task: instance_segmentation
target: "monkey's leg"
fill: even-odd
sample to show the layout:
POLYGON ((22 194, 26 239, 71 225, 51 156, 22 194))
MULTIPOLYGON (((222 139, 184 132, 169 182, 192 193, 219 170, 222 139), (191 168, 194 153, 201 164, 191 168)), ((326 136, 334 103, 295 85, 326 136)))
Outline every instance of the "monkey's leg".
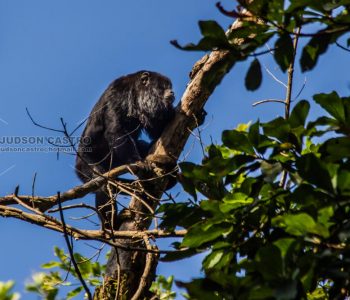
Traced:
POLYGON ((116 207, 114 198, 112 193, 109 193, 104 187, 95 192, 95 203, 96 207, 100 213, 101 221, 106 229, 110 229, 113 228, 113 230, 117 230, 118 225, 117 218, 117 207, 116 207))

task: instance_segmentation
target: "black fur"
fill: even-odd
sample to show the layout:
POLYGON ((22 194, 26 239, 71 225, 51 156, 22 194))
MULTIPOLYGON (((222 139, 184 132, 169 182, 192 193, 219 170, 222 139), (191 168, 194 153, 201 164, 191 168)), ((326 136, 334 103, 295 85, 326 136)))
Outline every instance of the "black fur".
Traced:
MULTIPOLYGON (((166 77, 158 73, 149 71, 141 71, 118 78, 111 83, 94 107, 88 119, 87 124, 82 134, 82 141, 79 146, 76 161, 76 173, 84 183, 96 176, 94 170, 99 173, 104 173, 113 168, 124 164, 128 164, 144 159, 153 142, 159 138, 163 130, 173 117, 174 113, 173 103, 174 99, 171 81, 166 77), (140 139, 142 130, 150 137, 150 143, 140 139), (84 150, 90 148, 90 152, 84 150)), ((96 207, 100 210, 105 222, 111 220, 109 215, 112 209, 104 188, 96 192, 96 207)))

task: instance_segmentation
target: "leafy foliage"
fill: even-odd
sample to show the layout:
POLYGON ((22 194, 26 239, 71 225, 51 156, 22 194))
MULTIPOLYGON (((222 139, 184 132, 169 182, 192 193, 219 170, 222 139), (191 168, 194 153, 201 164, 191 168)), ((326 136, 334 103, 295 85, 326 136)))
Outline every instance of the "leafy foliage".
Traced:
MULTIPOLYGON (((310 104, 305 99, 296 105, 289 120, 278 118, 266 123, 255 122, 247 131, 231 130, 223 132, 223 145, 211 145, 208 149, 208 155, 201 165, 192 165, 191 170, 184 164, 186 183, 194 186, 196 191, 208 198, 196 204, 188 204, 196 218, 192 224, 180 224, 189 230, 178 249, 191 249, 192 253, 209 252, 202 264, 205 274, 204 278, 181 284, 194 299, 316 299, 319 294, 334 299, 342 298, 350 292, 350 255, 348 247, 349 242, 350 180, 350 150, 348 138, 350 116, 349 111, 350 99, 333 93, 314 95, 315 102, 323 107, 331 117, 319 119, 313 122, 306 122, 310 104), (215 182, 216 191, 211 191, 215 182)), ((163 228, 168 224, 168 215, 164 216, 163 228)))
POLYGON ((157 299, 164 300, 171 300, 176 299, 176 293, 171 290, 173 285, 174 279, 173 275, 167 278, 161 275, 157 277, 157 280, 153 282, 151 287, 150 290, 151 291, 157 296, 157 299))
MULTIPOLYGON (((221 26, 215 21, 200 21, 199 25, 202 37, 198 44, 192 43, 182 46, 176 41, 170 41, 175 46, 183 50, 194 51, 207 51, 219 49, 229 50, 235 62, 246 60, 249 56, 256 56, 260 54, 265 54, 266 51, 256 52, 272 38, 275 42, 273 51, 275 60, 284 73, 294 58, 293 45, 293 39, 298 29, 302 28, 311 24, 318 24, 316 32, 301 32, 300 36, 309 39, 302 51, 300 59, 300 65, 303 72, 312 70, 316 65, 320 56, 326 52, 330 45, 335 44, 350 30, 350 0, 344 0, 293 0, 289 1, 279 0, 256 0, 250 1, 240 0, 238 4, 248 12, 241 20, 241 26, 228 31, 226 35, 221 26)), ((246 76, 245 85, 248 90, 255 90, 260 86, 262 77, 259 62, 255 59, 252 63, 246 76)), ((218 6, 227 16, 242 17, 242 10, 238 11, 226 12, 219 2, 218 6)))
POLYGON ((3 300, 16 300, 20 299, 20 295, 17 293, 15 293, 12 291, 15 283, 12 281, 9 281, 5 282, 0 282, 0 299, 3 300))
MULTIPOLYGON (((65 254, 63 250, 55 246, 54 252, 58 259, 58 261, 51 261, 42 265, 42 269, 58 269, 58 271, 50 271, 47 273, 43 272, 35 273, 32 277, 32 281, 26 285, 27 291, 35 293, 48 300, 53 300, 57 299, 59 291, 62 286, 68 287, 72 287, 66 295, 64 299, 71 299, 81 294, 84 290, 70 261, 69 255, 65 254), (75 279, 75 282, 71 282, 66 279, 69 274, 75 279)), ((104 270, 105 266, 101 266, 98 262, 92 262, 91 259, 85 257, 78 253, 74 254, 75 259, 79 266, 79 269, 86 283, 91 287, 95 287, 101 284, 101 277, 104 270)))

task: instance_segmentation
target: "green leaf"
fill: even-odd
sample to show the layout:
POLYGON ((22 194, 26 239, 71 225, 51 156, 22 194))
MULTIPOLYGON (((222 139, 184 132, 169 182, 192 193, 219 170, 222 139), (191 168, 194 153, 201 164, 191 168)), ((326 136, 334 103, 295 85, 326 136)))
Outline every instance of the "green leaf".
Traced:
POLYGON ((172 40, 170 43, 176 47, 182 50, 195 51, 209 51, 215 48, 226 49, 231 49, 233 55, 233 49, 228 41, 225 33, 221 26, 215 21, 199 21, 199 25, 203 38, 196 44, 190 43, 184 46, 179 45, 179 44, 176 40, 172 40))
POLYGON ((294 53, 293 41, 292 40, 289 34, 282 34, 277 40, 275 44, 274 57, 276 61, 280 67, 283 72, 285 72, 288 68, 293 59, 294 53))
POLYGON ((320 224, 324 225, 327 229, 335 223, 331 222, 330 221, 331 217, 333 217, 334 213, 334 209, 332 206, 328 206, 323 208, 318 211, 318 216, 317 220, 320 224))
POLYGON ((264 247, 259 250, 255 259, 257 266, 257 268, 263 276, 265 280, 273 280, 277 279, 281 277, 283 273, 283 263, 281 255, 279 248, 273 245, 269 245, 264 247))
POLYGON ((299 236, 304 236, 309 233, 313 234, 317 234, 325 238, 329 237, 329 233, 326 227, 321 224, 316 223, 312 217, 306 213, 301 213, 293 215, 289 214, 275 217, 272 221, 272 225, 279 227, 284 228, 286 232, 292 235, 299 236))
POLYGON ((288 7, 287 12, 289 13, 293 12, 297 10, 304 10, 304 9, 307 5, 316 10, 322 11, 322 3, 321 1, 309 0, 291 0, 290 2, 290 6, 288 7))
POLYGON ((58 267, 62 266, 61 265, 61 263, 59 262, 54 261, 50 261, 50 262, 43 264, 40 266, 44 269, 48 269, 58 267))
POLYGON ((220 209, 220 204, 223 202, 216 200, 202 200, 200 203, 200 207, 201 207, 203 211, 209 212, 213 215, 217 217, 219 217, 223 216, 223 215, 220 209))
POLYGON ((192 228, 190 228, 184 239, 182 243, 182 246, 186 247, 195 248, 200 246, 210 241, 211 241, 215 240, 221 236, 222 236, 226 235, 232 231, 232 227, 212 226, 207 229, 206 230, 205 225, 201 224, 198 224, 192 228))
POLYGON ((218 147, 218 146, 211 144, 210 146, 206 148, 206 150, 208 154, 208 158, 210 159, 217 158, 215 157, 223 158, 222 151, 223 150, 218 147))
POLYGON ((279 117, 267 123, 262 124, 263 129, 265 134, 269 136, 275 137, 282 141, 288 141, 288 137, 290 133, 290 126, 288 122, 283 118, 279 117))
POLYGON ((207 21, 199 21, 199 25, 201 32, 204 37, 209 37, 226 40, 226 37, 225 32, 222 28, 216 21, 209 20, 207 21))
POLYGON ((197 194, 194 182, 193 181, 190 177, 191 176, 179 176, 178 181, 179 179, 179 182, 187 193, 193 197, 196 202, 197 200, 197 194))
POLYGON ((249 292, 249 300, 256 300, 271 299, 275 299, 273 296, 273 291, 271 288, 264 286, 253 286, 251 290, 249 292))
POLYGON ((307 128, 307 129, 311 129, 317 126, 336 126, 340 123, 334 119, 329 117, 323 116, 316 119, 317 120, 308 123, 307 128))
POLYGON ((71 299, 75 297, 79 294, 80 294, 83 289, 83 288, 84 287, 80 286, 75 289, 71 291, 67 294, 66 299, 71 299))
POLYGON ((337 186, 338 192, 342 195, 350 196, 350 170, 349 170, 345 168, 341 168, 338 170, 337 179, 337 186))
POLYGON ((185 44, 184 46, 181 45, 175 40, 170 41, 171 44, 177 48, 181 50, 192 51, 210 51, 218 47, 220 43, 216 39, 204 37, 196 44, 192 43, 185 44))
POLYGON ((253 146, 250 143, 247 137, 247 134, 236 130, 225 130, 222 135, 222 138, 224 145, 231 149, 243 152, 254 155, 255 153, 253 146))
POLYGON ((328 198, 328 194, 315 189, 312 185, 308 184, 302 183, 297 186, 297 187, 288 197, 288 201, 290 201, 296 204, 300 205, 304 207, 316 206, 317 207, 322 205, 326 202, 328 198))
POLYGON ((199 208, 191 206, 187 203, 165 203, 160 206, 157 211, 157 214, 162 213, 161 224, 160 223, 161 228, 166 229, 170 231, 175 230, 176 226, 181 226, 187 228, 191 226, 195 222, 200 220, 199 212, 199 208))
POLYGON ((297 103, 297 104, 292 111, 290 116, 289 118, 289 122, 292 128, 295 128, 300 126, 304 127, 305 126, 305 122, 308 115, 310 109, 310 105, 308 101, 304 100, 301 101, 297 103))
POLYGON ((88 278, 91 273, 92 269, 92 265, 89 259, 83 256, 79 253, 74 253, 74 257, 76 261, 79 266, 79 269, 83 278, 88 278))
POLYGON ((294 280, 286 280, 288 281, 283 281, 276 289, 274 293, 275 299, 280 300, 284 300, 288 299, 292 300, 293 299, 297 299, 298 287, 298 282, 294 280))
POLYGON ((262 75, 261 66, 259 60, 255 58, 252 62, 249 68, 245 78, 245 85, 247 89, 247 90, 252 91, 257 90, 260 86, 262 82, 262 75))
POLYGON ((240 207, 249 205, 253 203, 253 199, 242 193, 228 193, 223 200, 223 203, 220 204, 220 209, 223 213, 227 213, 231 211, 240 207))
POLYGON ((264 180, 268 182, 273 182, 275 179, 283 170, 281 163, 278 162, 274 163, 270 163, 266 161, 262 161, 261 164, 261 171, 264 177, 264 180))
POLYGON ((284 0, 272 0, 268 1, 269 7, 267 16, 269 20, 274 20, 278 23, 281 24, 283 20, 284 16, 284 0))
POLYGON ((260 124, 259 120, 253 124, 249 127, 248 138, 251 144, 256 148, 258 148, 260 143, 260 134, 259 130, 260 128, 260 124))
POLYGON ((15 293, 12 291, 15 284, 15 282, 13 281, 1 282, 0 280, 0 299, 3 300, 16 300, 20 299, 20 295, 17 293, 15 293))
POLYGON ((313 36, 309 42, 303 49, 300 61, 301 68, 303 72, 311 70, 314 68, 320 55, 326 52, 331 41, 331 35, 320 34, 320 35, 313 36))
POLYGON ((167 253, 166 255, 160 258, 160 261, 167 262, 177 261, 179 260, 189 258, 199 253, 194 249, 184 249, 186 250, 171 252, 167 253))
POLYGON ((203 262, 203 266, 205 269, 209 269, 213 268, 216 264, 218 264, 220 260, 221 260, 224 255, 224 251, 222 250, 218 250, 220 251, 214 251, 207 256, 203 262))
POLYGON ((278 247, 281 253, 282 258, 284 258, 286 255, 292 244, 295 243, 295 239, 291 238, 284 238, 279 240, 278 240, 273 243, 274 245, 278 247))
POLYGON ((218 294, 215 290, 213 290, 214 283, 210 280, 204 279, 195 279, 188 283, 177 281, 176 280, 176 285, 181 288, 185 288, 189 294, 188 300, 189 299, 212 300, 220 300, 224 299, 220 296, 218 294))
POLYGON ((184 162, 180 164, 180 166, 182 173, 183 176, 193 179, 201 180, 206 181, 204 180, 208 179, 209 173, 207 169, 203 166, 194 164, 195 163, 188 162, 184 162))
MULTIPOLYGON (((102 283, 103 282, 99 279, 89 279, 87 280, 89 284, 95 287, 101 285, 102 283)), ((102 276, 100 273, 99 277, 102 276)))
POLYGON ((322 153, 322 157, 323 157, 329 161, 333 161, 335 162, 341 159, 347 158, 350 157, 350 141, 349 137, 337 137, 339 138, 335 138, 329 139, 320 147, 319 152, 322 153))
POLYGON ((65 255, 64 250, 56 246, 54 248, 54 254, 59 258, 61 262, 66 263, 67 263, 69 259, 65 255))
POLYGON ((174 279, 174 276, 170 276, 167 278, 161 275, 159 275, 156 280, 152 284, 150 291, 151 291, 158 297, 154 297, 154 298, 168 300, 172 300, 176 299, 176 293, 171 290, 172 288, 173 283, 174 279))
POLYGON ((324 109, 332 116, 336 119, 341 122, 345 122, 346 118, 345 115, 345 111, 342 99, 339 96, 334 90, 332 93, 328 94, 318 94, 313 96, 313 98, 317 104, 318 104, 324 109))
POLYGON ((297 159, 296 164, 298 171, 299 175, 304 179, 320 188, 324 189, 330 192, 333 192, 332 181, 329 173, 324 163, 313 154, 309 153, 304 155, 297 159))

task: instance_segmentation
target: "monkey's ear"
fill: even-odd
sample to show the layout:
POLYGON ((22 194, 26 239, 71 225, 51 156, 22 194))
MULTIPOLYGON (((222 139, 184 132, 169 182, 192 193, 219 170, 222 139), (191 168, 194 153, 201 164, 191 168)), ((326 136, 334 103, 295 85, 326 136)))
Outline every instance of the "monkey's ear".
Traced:
POLYGON ((141 75, 141 82, 145 85, 147 85, 149 82, 150 73, 148 72, 143 72, 141 75))

